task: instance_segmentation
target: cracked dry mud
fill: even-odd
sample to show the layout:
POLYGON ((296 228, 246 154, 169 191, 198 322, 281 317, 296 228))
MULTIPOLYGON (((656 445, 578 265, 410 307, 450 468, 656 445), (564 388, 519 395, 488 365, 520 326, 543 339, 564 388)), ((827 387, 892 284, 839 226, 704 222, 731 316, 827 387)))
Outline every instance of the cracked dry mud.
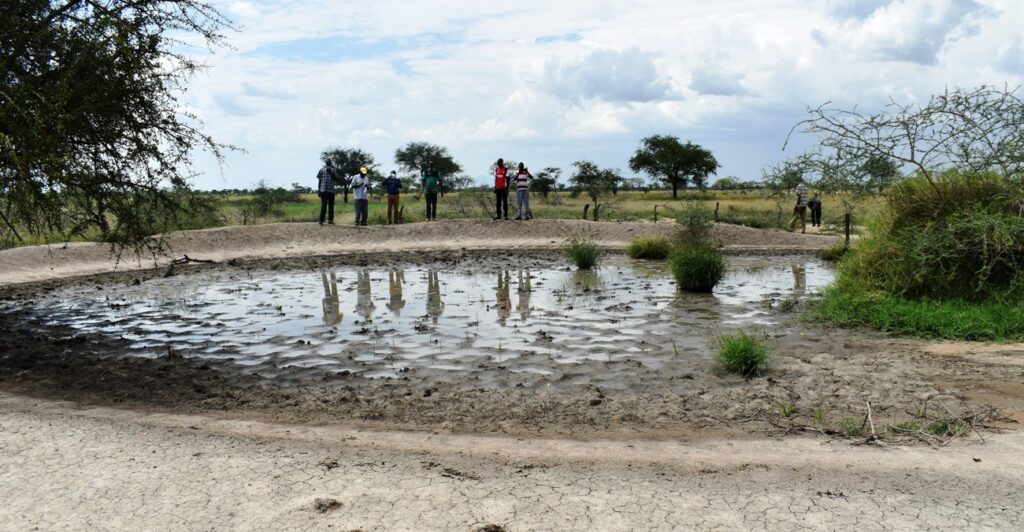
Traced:
MULTIPOLYGON (((123 358, 127 343, 55 326, 13 325, 8 314, 1 322, 5 345, 0 356, 0 514, 5 528, 217 528, 460 529, 664 529, 668 528, 819 529, 1020 529, 1024 523, 1018 498, 1024 483, 1024 441, 1016 430, 1024 411, 1024 347, 895 340, 866 333, 824 330, 799 322, 794 315, 777 315, 777 356, 765 378, 748 381, 716 375, 705 360, 682 370, 612 367, 622 378, 621 386, 539 379, 484 385, 424 371, 414 379, 385 381, 350 378, 325 382, 274 382, 174 354, 153 359, 123 358), (785 434, 789 424, 807 424, 814 410, 822 410, 830 424, 847 415, 863 416, 865 402, 872 401, 876 424, 905 420, 928 394, 953 409, 992 404, 1004 413, 995 430, 935 448, 919 445, 854 446, 849 440, 785 434), (792 400, 797 415, 781 420, 777 403, 792 400)), ((339 229, 332 259, 312 257, 297 226, 174 234, 175 254, 207 258, 203 252, 218 248, 219 258, 245 262, 193 268, 181 273, 248 268, 315 268, 321 261, 359 266, 399 260, 416 265, 480 260, 473 248, 488 256, 496 245, 470 238, 491 226, 485 222, 462 221, 450 224, 412 224, 393 235, 339 229), (433 237, 457 252, 402 254, 401 250, 428 248, 433 237), (279 245, 286 259, 274 259, 269 247, 279 245), (370 245, 375 254, 355 252, 370 245)), ((40 250, 0 251, 0 285, 9 308, 28 305, 40 290, 160 275, 162 269, 66 280, 64 276, 102 273, 100 252, 71 248, 72 255, 56 258, 60 274, 41 272, 27 261, 40 250)), ((800 252, 830 244, 831 239, 717 228, 735 252, 756 242, 764 249, 798 245, 800 252)), ((651 224, 586 224, 608 247, 620 247, 651 224)), ((507 244, 524 260, 549 260, 531 232, 507 244)), ((563 236, 580 227, 548 222, 540 231, 563 236)))

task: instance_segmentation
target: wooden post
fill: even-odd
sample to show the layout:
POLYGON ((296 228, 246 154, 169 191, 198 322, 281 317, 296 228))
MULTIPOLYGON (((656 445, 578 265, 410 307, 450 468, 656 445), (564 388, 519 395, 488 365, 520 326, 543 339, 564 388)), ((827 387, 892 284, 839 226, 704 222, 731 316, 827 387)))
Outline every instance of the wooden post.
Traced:
POLYGON ((599 213, 600 207, 601 209, 601 204, 596 204, 593 213, 593 221, 598 221, 599 213))
POLYGON ((404 209, 405 205, 401 205, 398 211, 397 216, 397 221, 398 225, 403 223, 404 209))
POLYGON ((715 222, 718 223, 719 221, 719 210, 720 202, 716 202, 716 204, 714 216, 715 222))
POLYGON ((658 205, 655 205, 654 208, 654 223, 657 223, 658 217, 658 213, 657 208, 658 210, 658 205))
POLYGON ((850 243, 851 225, 851 217, 852 217, 850 213, 846 213, 844 217, 845 235, 845 244, 848 249, 850 243))
POLYGON ((590 205, 589 203, 584 206, 582 219, 587 221, 590 205))

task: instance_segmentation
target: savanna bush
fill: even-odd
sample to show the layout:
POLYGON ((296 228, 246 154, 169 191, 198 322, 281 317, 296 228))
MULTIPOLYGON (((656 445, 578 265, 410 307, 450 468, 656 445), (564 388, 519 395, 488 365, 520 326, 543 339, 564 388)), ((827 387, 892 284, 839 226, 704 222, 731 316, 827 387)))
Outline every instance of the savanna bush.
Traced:
POLYGON ((672 249, 672 245, 668 238, 662 237, 644 237, 633 240, 627 248, 627 253, 630 257, 640 259, 664 259, 668 257, 672 249))
POLYGON ((753 334, 741 331, 735 334, 723 336, 717 340, 717 348, 715 359, 720 368, 727 372, 741 375, 747 377, 759 375, 767 364, 769 353, 769 348, 766 342, 753 334))
POLYGON ((670 269, 680 289, 691 292, 711 292, 716 285, 724 278, 726 271, 726 262, 720 251, 712 245, 705 243, 686 243, 681 245, 672 252, 669 259, 670 269))

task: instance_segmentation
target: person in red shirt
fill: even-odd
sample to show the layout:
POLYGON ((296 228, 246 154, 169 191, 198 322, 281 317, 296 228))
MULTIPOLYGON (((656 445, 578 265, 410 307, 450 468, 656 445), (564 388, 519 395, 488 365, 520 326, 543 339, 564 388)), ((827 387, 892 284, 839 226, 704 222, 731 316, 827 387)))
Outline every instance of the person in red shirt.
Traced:
POLYGON ((499 220, 503 218, 508 221, 508 193, 510 181, 508 174, 508 168, 505 167, 503 159, 499 158, 496 163, 495 176, 496 212, 494 220, 499 220))

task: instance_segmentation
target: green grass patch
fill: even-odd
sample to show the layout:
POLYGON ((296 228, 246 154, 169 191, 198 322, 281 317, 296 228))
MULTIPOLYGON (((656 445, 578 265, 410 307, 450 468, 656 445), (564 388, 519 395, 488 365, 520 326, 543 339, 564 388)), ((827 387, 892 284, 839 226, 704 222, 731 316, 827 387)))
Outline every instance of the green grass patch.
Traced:
POLYGON ((580 239, 572 239, 564 249, 564 253, 568 260, 579 269, 590 269, 599 262, 602 253, 599 247, 592 241, 580 239))
POLYGON ((867 290, 848 283, 840 282, 824 291, 822 298, 811 303, 809 316, 813 319, 847 327, 865 327, 900 335, 924 338, 957 340, 1006 342, 1024 340, 1024 304, 1003 302, 991 300, 979 302, 951 301, 940 301, 924 299, 909 300, 877 290, 867 290))
MULTIPOLYGON (((764 341, 755 335, 741 331, 735 334, 724 336, 718 339, 717 343, 716 362, 724 371, 741 375, 747 377, 759 375, 767 363, 769 352, 769 347, 764 341)), ((787 408, 792 415, 792 402, 787 408)))
POLYGON ((846 254, 848 250, 844 242, 839 242, 819 251, 819 256, 824 260, 831 262, 836 262, 842 259, 846 254))
POLYGON ((633 240, 627 248, 627 253, 630 257, 638 259, 651 259, 660 260, 668 257, 672 248, 671 242, 666 237, 644 237, 633 240))
POLYGON ((711 245, 700 243, 695 244, 685 244, 679 247, 671 253, 669 261, 671 271, 680 289, 689 292, 711 292, 716 285, 724 278, 726 271, 726 262, 720 251, 711 245))

